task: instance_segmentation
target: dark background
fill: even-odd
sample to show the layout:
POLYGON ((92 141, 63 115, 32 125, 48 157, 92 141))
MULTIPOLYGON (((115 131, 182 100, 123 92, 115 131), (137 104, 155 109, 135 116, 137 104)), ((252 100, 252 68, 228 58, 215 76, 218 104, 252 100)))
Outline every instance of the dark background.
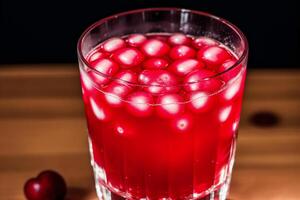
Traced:
POLYGON ((238 26, 245 34, 248 38, 250 45, 250 52, 249 63, 251 67, 280 68, 295 68, 300 66, 298 62, 300 54, 299 48, 300 40, 300 11, 296 1, 287 0, 283 1, 273 1, 267 2, 262 0, 240 1, 194 0, 183 0, 179 1, 173 0, 166 1, 162 0, 103 0, 93 1, 89 0, 83 1, 65 1, 61 0, 41 1, 25 0, 27 1, 9 0, 0 0, 0 64, 11 63, 32 63, 77 62, 76 53, 76 42, 80 35, 88 25, 106 16, 131 9, 151 7, 161 7, 165 6, 176 7, 181 7, 209 12, 227 19, 238 26))

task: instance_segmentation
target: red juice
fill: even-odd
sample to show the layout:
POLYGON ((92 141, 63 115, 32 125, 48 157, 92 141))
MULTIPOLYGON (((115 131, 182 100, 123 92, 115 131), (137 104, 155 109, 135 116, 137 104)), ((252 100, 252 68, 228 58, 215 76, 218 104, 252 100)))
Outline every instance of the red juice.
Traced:
POLYGON ((90 148, 96 183, 101 188, 106 188, 112 192, 111 199, 200 199, 229 181, 233 162, 236 136, 240 115, 245 75, 245 67, 236 64, 237 56, 224 45, 208 37, 195 37, 176 33, 174 34, 134 34, 118 38, 116 37, 104 41, 87 54, 86 59, 92 69, 86 70, 81 69, 81 78, 83 97, 88 125, 90 148))

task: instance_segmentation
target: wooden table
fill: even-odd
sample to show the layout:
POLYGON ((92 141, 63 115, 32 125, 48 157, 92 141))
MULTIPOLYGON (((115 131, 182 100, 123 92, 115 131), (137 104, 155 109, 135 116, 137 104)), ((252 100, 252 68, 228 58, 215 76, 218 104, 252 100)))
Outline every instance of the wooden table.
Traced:
MULTIPOLYGON (((24 199, 22 187, 25 181, 30 177, 34 176, 40 171, 46 169, 56 169, 66 178, 69 188, 68 199, 91 199, 96 200, 93 185, 93 180, 89 162, 85 121, 83 113, 83 106, 80 96, 80 89, 77 65, 28 65, 22 66, 0 66, 0 200, 15 200, 24 199)), ((237 157, 229 199, 238 200, 300 200, 300 71, 292 70, 277 71, 273 70, 250 70, 248 74, 247 86, 239 135, 237 157), (250 123, 254 113, 265 111, 268 115, 255 118, 257 124, 250 123)))

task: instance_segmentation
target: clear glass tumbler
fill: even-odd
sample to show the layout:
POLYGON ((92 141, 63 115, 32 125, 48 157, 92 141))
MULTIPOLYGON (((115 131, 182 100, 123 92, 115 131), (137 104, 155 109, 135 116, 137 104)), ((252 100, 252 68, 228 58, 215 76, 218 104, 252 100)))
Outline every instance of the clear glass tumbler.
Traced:
POLYGON ((78 43, 78 55, 83 98, 88 127, 91 162, 94 173, 97 195, 100 200, 119 199, 213 199, 225 200, 227 196, 234 160, 237 132, 240 116, 248 53, 248 46, 246 38, 239 29, 228 21, 204 12, 174 8, 152 8, 131 11, 111 16, 97 22, 88 28, 81 36, 78 43), (235 55, 236 61, 231 67, 207 77, 191 82, 180 82, 171 85, 159 84, 141 84, 103 73, 103 69, 95 68, 89 63, 87 58, 90 52, 105 40, 114 37, 122 37, 135 33, 144 34, 153 36, 176 33, 182 33, 189 36, 214 39, 222 44, 235 55), (215 83, 220 83, 217 88, 207 89, 215 83), (142 91, 151 91, 154 96, 147 94, 142 91), (159 94, 152 91, 164 91, 159 94), (188 87, 193 92, 186 92, 188 87), (113 90, 110 84, 115 84, 113 90))

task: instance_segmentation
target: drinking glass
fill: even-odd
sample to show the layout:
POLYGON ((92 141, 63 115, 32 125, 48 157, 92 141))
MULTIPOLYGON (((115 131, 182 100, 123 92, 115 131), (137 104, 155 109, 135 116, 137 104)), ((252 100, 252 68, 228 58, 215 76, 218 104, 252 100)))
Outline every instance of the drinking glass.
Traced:
MULTIPOLYGON (((245 78, 248 53, 248 46, 246 38, 236 26, 221 18, 203 12, 177 8, 151 8, 125 12, 102 19, 95 23, 85 30, 78 42, 78 56, 82 90, 88 129, 89 148, 98 198, 102 200, 119 199, 213 199, 225 200, 228 192, 235 155, 237 132, 240 117, 245 78), (164 85, 152 85, 131 83, 102 73, 94 69, 87 60, 88 54, 97 46, 107 39, 114 37, 121 37, 135 33, 148 34, 171 34, 177 32, 196 37, 202 36, 217 40, 224 45, 237 57, 236 63, 229 69, 199 81, 169 86, 176 88, 192 87, 198 84, 209 84, 217 79, 228 80, 216 91, 198 91, 188 100, 182 98, 175 103, 171 100, 166 103, 147 103, 133 102, 118 93, 110 92, 97 82, 95 78, 104 79, 108 82, 118 82, 121 90, 125 88, 134 88, 134 90, 165 89, 164 85), (128 106, 135 106, 148 111, 134 115, 128 110, 128 106), (181 110, 181 114, 173 117, 165 117, 162 110, 176 111, 181 110)), ((175 95, 186 96, 180 88, 175 95)))

